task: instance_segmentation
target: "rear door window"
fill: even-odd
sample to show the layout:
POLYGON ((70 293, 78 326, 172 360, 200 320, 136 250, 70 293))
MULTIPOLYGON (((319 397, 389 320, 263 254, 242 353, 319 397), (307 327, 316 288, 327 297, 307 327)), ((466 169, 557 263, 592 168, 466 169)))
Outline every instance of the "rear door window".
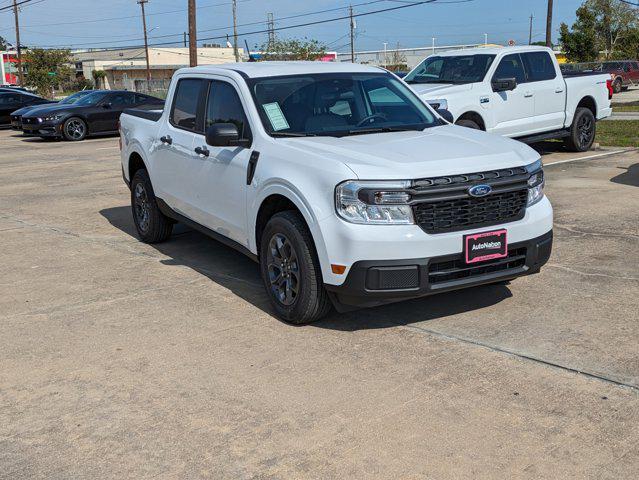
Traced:
POLYGON ((517 84, 526 83, 526 77, 521 58, 519 54, 511 54, 503 57, 498 66, 493 76, 493 80, 511 78, 516 78, 517 84))
POLYGON ((200 79, 180 79, 177 85, 175 93, 170 116, 170 121, 173 126, 184 129, 195 131, 197 126, 197 113, 200 96, 201 88, 204 82, 200 79))
POLYGON ((532 82, 550 80, 554 79, 556 76, 556 70, 549 53, 545 52, 532 52, 520 54, 523 59, 528 81, 532 82))

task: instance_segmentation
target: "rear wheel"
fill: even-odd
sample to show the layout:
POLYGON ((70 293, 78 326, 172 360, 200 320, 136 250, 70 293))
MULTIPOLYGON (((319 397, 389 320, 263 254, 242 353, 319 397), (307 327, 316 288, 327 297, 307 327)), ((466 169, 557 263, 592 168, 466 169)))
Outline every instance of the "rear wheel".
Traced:
POLYGON ((301 324, 313 322, 326 315, 331 310, 331 302, 324 287, 318 260, 310 232, 301 215, 295 211, 285 211, 276 214, 268 222, 261 237, 260 248, 260 266, 263 282, 272 305, 278 316, 290 323, 301 324))
POLYGON ((456 125, 463 126, 468 128, 481 130, 481 128, 479 124, 472 120, 468 119, 461 119, 456 122, 456 125))
POLYGON ((596 132, 596 120, 591 110, 587 108, 577 108, 570 130, 570 134, 565 140, 565 144, 569 150, 579 152, 587 151, 592 145, 594 141, 596 132))
POLYGON ((82 119, 75 117, 71 117, 64 122, 63 127, 63 134, 66 140, 73 141, 78 141, 82 140, 86 137, 88 129, 86 123, 82 119))
POLYGON ((141 240, 146 243, 158 243, 167 239, 171 234, 173 225, 173 221, 167 217, 159 210, 148 173, 145 169, 139 169, 135 173, 131 182, 131 198, 132 212, 137 232, 141 240))
POLYGON ((616 93, 620 93, 622 90, 623 85, 622 84, 622 80, 619 78, 618 78, 614 81, 613 86, 613 92, 616 93))

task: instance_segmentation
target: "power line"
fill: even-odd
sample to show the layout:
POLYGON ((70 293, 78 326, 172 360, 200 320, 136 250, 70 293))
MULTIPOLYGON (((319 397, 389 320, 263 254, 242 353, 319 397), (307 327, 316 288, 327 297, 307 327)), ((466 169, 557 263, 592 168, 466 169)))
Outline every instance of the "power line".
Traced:
MULTIPOLYGON (((404 2, 400 5, 392 7, 365 12, 353 14, 353 18, 367 16, 385 12, 398 10, 426 4, 433 4, 439 0, 422 0, 424 1, 404 2)), ((342 20, 350 19, 350 15, 345 15, 336 17, 320 20, 285 26, 278 27, 274 28, 274 31, 290 30, 291 29, 330 23, 342 20)), ((238 36, 245 36, 268 33, 268 29, 262 29, 253 31, 238 33, 238 36)), ((174 41, 160 42, 151 44, 148 46, 159 46, 172 45, 178 42, 174 41)), ((215 36, 200 38, 201 41, 224 39, 226 35, 215 36)), ((135 48, 140 48, 140 45, 131 45, 114 48, 109 50, 123 50, 135 48)), ((474 0, 459 0, 454 2, 440 2, 443 3, 467 3, 474 0)))

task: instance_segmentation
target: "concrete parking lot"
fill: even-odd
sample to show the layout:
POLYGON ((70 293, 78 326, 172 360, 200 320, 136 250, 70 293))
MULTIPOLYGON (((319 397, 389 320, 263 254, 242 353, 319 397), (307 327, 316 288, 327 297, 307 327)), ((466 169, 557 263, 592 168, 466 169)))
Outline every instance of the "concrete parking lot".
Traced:
POLYGON ((0 131, 0 479, 181 479, 510 478, 633 479, 639 468, 639 152, 609 150, 586 153, 584 161, 545 147, 547 193, 555 207, 555 251, 541 274, 519 279, 506 286, 489 286, 332 317, 312 325, 293 328, 272 316, 254 263, 225 246, 180 226, 169 242, 151 247, 136 241, 127 190, 121 179, 117 138, 92 139, 76 144, 23 138, 10 131, 0 131))

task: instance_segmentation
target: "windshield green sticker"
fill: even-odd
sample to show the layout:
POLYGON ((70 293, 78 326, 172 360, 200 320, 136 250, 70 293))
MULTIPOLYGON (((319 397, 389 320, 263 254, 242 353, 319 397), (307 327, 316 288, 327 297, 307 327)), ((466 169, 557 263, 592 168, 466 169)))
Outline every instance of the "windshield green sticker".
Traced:
POLYGON ((275 131, 284 130, 290 128, 290 127, 278 103, 276 102, 272 102, 274 103, 264 104, 263 107, 267 115, 272 126, 275 131))

